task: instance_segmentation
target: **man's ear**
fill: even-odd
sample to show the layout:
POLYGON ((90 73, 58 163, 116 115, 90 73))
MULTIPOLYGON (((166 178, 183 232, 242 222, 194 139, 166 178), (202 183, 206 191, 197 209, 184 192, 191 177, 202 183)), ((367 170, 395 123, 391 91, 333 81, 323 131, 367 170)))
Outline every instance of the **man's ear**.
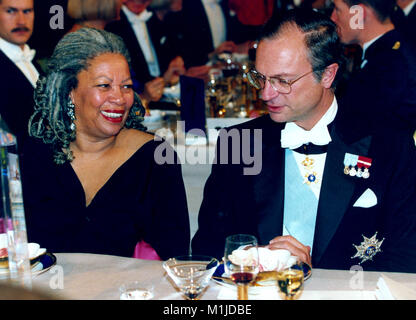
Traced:
POLYGON ((330 89, 335 78, 338 70, 339 69, 339 65, 336 63, 334 63, 330 65, 326 67, 326 68, 322 75, 321 82, 322 86, 325 88, 330 89))

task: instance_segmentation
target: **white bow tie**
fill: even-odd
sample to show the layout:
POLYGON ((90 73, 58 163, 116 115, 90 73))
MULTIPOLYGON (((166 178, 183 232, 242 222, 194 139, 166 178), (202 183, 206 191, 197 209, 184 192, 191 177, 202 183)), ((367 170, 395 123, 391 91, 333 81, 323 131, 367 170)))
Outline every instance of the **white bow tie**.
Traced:
POLYGON ((325 145, 332 141, 330 134, 326 125, 312 128, 310 131, 306 131, 292 122, 288 122, 281 133, 281 147, 284 148, 295 149, 306 143, 312 143, 316 145, 325 145))
POLYGON ((28 49, 27 46, 21 53, 21 54, 16 55, 13 57, 13 61, 16 63, 21 62, 28 62, 30 63, 33 59, 36 53, 36 50, 32 49, 28 49))
POLYGON ((136 15, 132 16, 132 18, 131 22, 140 24, 141 23, 145 23, 152 17, 153 13, 149 11, 146 10, 144 11, 138 15, 136 15))

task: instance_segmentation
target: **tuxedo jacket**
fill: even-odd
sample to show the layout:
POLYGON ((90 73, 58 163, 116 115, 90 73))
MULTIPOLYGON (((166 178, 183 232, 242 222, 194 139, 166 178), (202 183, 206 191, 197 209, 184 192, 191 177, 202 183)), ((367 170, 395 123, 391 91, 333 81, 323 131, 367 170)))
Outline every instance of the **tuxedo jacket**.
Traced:
POLYGON ((347 121, 353 117, 365 117, 369 125, 376 128, 381 125, 397 128, 408 127, 410 131, 414 132, 416 128, 416 51, 405 37, 397 30, 391 30, 369 46, 365 53, 366 65, 351 76, 340 98, 349 106, 348 110, 350 114, 347 121))
MULTIPOLYGON (((32 85, 26 77, 16 65, 0 50, 0 66, 2 73, 0 80, 0 114, 8 126, 11 132, 15 134, 19 143, 22 143, 28 135, 28 121, 34 111, 34 89, 32 85)), ((39 72, 41 68, 35 66, 39 72)))
MULTIPOLYGON (((387 130, 376 134, 367 134, 364 126, 354 127, 352 119, 350 130, 344 132, 337 126, 339 114, 330 129, 332 140, 328 146, 317 213, 312 254, 312 268, 347 269, 362 262, 362 258, 352 258, 358 252, 355 247, 376 235, 377 242, 383 241, 378 252, 373 258, 362 263, 363 270, 377 270, 411 272, 416 272, 416 172, 414 164, 416 157, 416 149, 410 135, 387 130), (346 153, 372 158, 369 178, 365 179, 344 174, 344 158, 346 153), (355 202, 367 191, 376 195, 376 200, 363 205, 355 202)), ((216 159, 204 189, 204 195, 198 218, 199 227, 192 241, 192 252, 223 258, 225 239, 228 235, 241 233, 256 235, 260 245, 267 245, 272 238, 282 235, 284 208, 285 150, 280 147, 281 132, 285 124, 276 123, 267 115, 228 129, 223 132, 230 137, 228 140, 218 137, 216 159), (247 155, 256 155, 261 161, 261 170, 259 174, 251 175, 244 174, 244 168, 253 167, 247 155), (261 137, 255 134, 256 129, 261 131, 261 137)))
MULTIPOLYGON (((206 64, 208 61, 208 54, 214 51, 213 39, 208 19, 202 0, 183 0, 182 19, 180 30, 183 34, 184 42, 184 59, 187 67, 206 64)), ((237 17, 230 14, 230 10, 228 6, 228 1, 224 0, 219 3, 225 18, 226 28, 226 39, 238 43, 246 41, 246 34, 242 31, 243 27, 241 23, 239 23, 237 17)))
MULTIPOLYGON (((120 12, 120 20, 115 21, 110 23, 106 26, 106 30, 118 35, 123 39, 131 57, 131 66, 134 78, 143 84, 153 79, 149 71, 147 63, 135 34, 134 30, 123 11, 120 12)), ((173 49, 167 48, 165 43, 166 37, 162 23, 154 13, 151 18, 146 23, 150 38, 154 47, 157 57, 161 74, 161 77, 167 69, 170 62, 177 54, 173 49)))

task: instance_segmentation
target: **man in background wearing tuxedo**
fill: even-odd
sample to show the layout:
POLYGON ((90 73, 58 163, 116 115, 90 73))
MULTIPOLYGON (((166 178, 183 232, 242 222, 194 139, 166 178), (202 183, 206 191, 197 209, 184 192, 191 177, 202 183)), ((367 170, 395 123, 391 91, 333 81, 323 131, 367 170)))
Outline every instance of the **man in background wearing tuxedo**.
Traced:
POLYGON ((165 40, 165 35, 161 26, 161 21, 157 18, 153 12, 147 10, 152 0, 123 0, 123 4, 120 16, 120 20, 109 23, 105 29, 122 37, 129 51, 131 57, 132 73, 133 78, 141 84, 141 88, 139 90, 142 101, 146 104, 151 101, 158 101, 162 96, 165 85, 175 84, 179 79, 179 75, 184 74, 185 70, 183 60, 173 50, 164 50, 165 40))
POLYGON ((273 249, 285 249, 316 268, 347 270, 358 264, 365 270, 416 272, 416 171, 414 165, 416 158, 416 149, 410 135, 380 126, 377 131, 370 130, 366 122, 359 117, 348 119, 349 126, 338 126, 343 116, 342 110, 351 106, 338 103, 334 91, 343 67, 342 56, 343 52, 334 23, 325 15, 315 11, 295 9, 286 13, 283 17, 269 20, 263 31, 256 53, 255 69, 249 71, 250 82, 259 89, 268 109, 268 114, 220 132, 212 171, 205 185, 204 196, 198 219, 199 227, 192 241, 192 252, 221 258, 224 253, 225 238, 232 234, 251 234, 256 236, 260 245, 273 249), (261 161, 261 171, 248 174, 247 154, 261 161))
POLYGON ((34 5, 33 0, 0 0, 0 68, 2 72, 0 79, 0 114, 8 126, 12 133, 14 133, 20 141, 28 134, 28 121, 34 110, 34 105, 33 94, 39 74, 37 69, 32 63, 35 52, 26 44, 32 34, 34 22, 34 5))

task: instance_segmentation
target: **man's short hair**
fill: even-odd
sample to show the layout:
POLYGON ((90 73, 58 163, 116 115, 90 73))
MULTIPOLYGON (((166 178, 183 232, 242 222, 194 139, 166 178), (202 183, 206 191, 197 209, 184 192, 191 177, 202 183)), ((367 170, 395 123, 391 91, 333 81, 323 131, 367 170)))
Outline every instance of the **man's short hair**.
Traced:
POLYGON ((390 17, 394 10, 394 8, 396 4, 396 0, 343 0, 347 5, 351 7, 352 6, 362 4, 368 6, 372 8, 376 14, 380 22, 383 22, 390 17))
POLYGON ((308 58, 314 72, 315 77, 319 82, 321 79, 326 67, 336 62, 339 67, 336 77, 331 85, 334 89, 342 76, 345 63, 344 48, 340 41, 337 31, 336 24, 331 21, 329 17, 317 11, 310 9, 302 9, 296 8, 274 16, 264 26, 260 35, 260 40, 269 39, 276 39, 291 27, 295 27, 301 31, 305 36, 304 40, 308 53, 308 58))

